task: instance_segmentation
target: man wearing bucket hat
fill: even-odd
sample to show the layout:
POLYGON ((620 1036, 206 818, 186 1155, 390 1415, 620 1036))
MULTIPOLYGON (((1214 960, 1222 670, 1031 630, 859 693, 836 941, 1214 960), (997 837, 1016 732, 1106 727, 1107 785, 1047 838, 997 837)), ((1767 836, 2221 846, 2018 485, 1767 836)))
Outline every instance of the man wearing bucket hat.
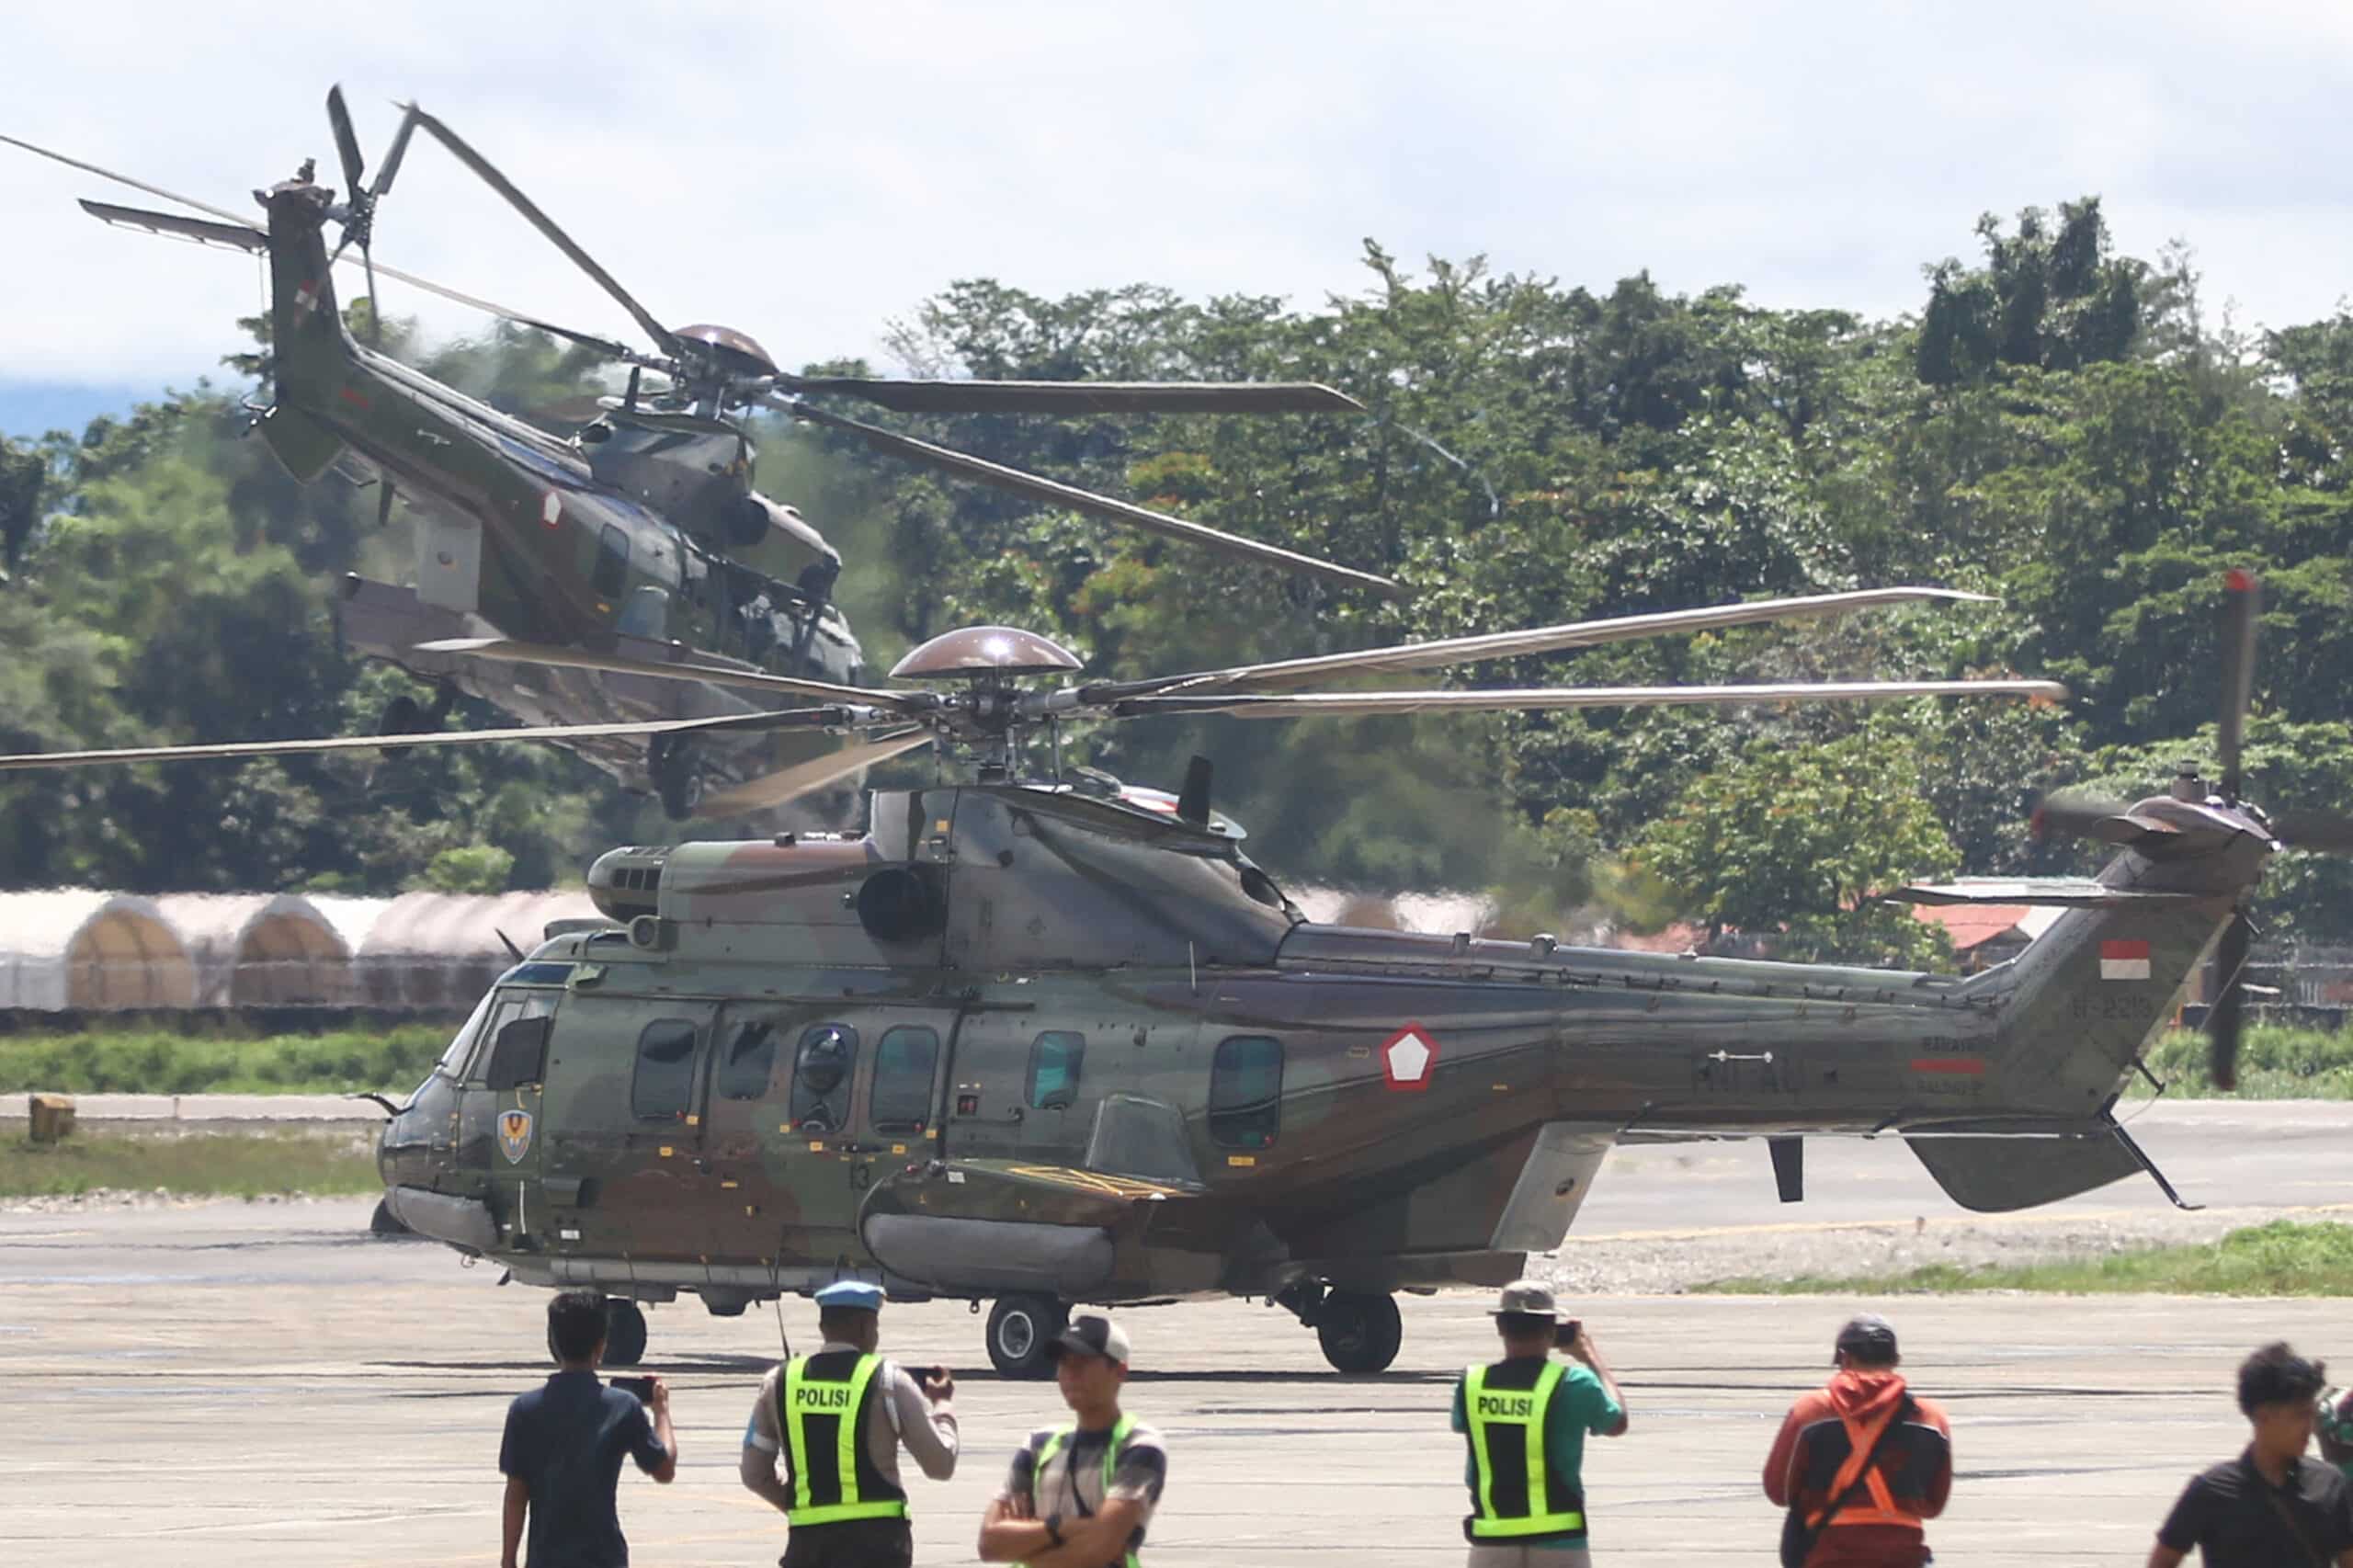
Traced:
POLYGON ((984 1562, 1018 1562, 1029 1568, 1137 1568, 1144 1533, 1165 1485, 1166 1448, 1156 1431, 1124 1414, 1120 1402, 1131 1355, 1125 1330, 1102 1312, 1080 1312, 1050 1346, 1061 1394, 1075 1417, 1074 1424, 1039 1430, 1016 1453, 1006 1483, 984 1515, 977 1551, 984 1562))
POLYGON ((1765 1464, 1763 1482, 1768 1499, 1786 1509, 1780 1559, 1788 1568, 1915 1568, 1930 1561, 1923 1522, 1940 1514, 1949 1497, 1952 1476, 1949 1422, 1938 1404, 1910 1394, 1900 1364, 1895 1331, 1884 1317, 1865 1313, 1846 1322, 1834 1343, 1835 1375, 1823 1389, 1800 1398, 1788 1414, 1765 1464))
POLYGON ((1628 1415, 1614 1378, 1581 1323, 1562 1323, 1552 1290, 1530 1279, 1506 1286, 1493 1315, 1505 1354, 1499 1362, 1469 1368, 1455 1390, 1451 1426, 1467 1439, 1472 1512, 1463 1521, 1471 1568, 1584 1568, 1590 1562, 1581 1470, 1586 1436, 1617 1437, 1628 1430, 1628 1415), (1558 1344, 1574 1358, 1566 1363, 1551 1355, 1558 1344))
POLYGON ((950 1478, 958 1454, 958 1426, 952 1405, 953 1381, 943 1368, 929 1369, 920 1381, 877 1353, 883 1291, 876 1285, 844 1279, 815 1292, 823 1345, 814 1356, 790 1358, 767 1373, 745 1436, 739 1471, 744 1485, 786 1513, 790 1526, 783 1568, 906 1568, 913 1556, 907 1495, 900 1479, 897 1452, 903 1445, 930 1479, 950 1478), (776 1473, 779 1456, 789 1467, 785 1478, 776 1473))

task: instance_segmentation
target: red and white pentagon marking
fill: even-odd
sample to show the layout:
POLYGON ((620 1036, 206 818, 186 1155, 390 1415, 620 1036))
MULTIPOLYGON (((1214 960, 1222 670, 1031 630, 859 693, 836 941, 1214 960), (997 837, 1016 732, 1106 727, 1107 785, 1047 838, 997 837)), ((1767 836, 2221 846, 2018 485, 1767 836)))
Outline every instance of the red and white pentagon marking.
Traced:
POLYGON ((1440 1051, 1438 1043, 1419 1023, 1409 1023, 1379 1048, 1387 1088, 1398 1092, 1419 1092, 1427 1088, 1440 1051))
POLYGON ((562 497, 559 492, 551 490, 544 494, 540 516, 543 525, 551 528, 558 525, 562 515, 562 497))

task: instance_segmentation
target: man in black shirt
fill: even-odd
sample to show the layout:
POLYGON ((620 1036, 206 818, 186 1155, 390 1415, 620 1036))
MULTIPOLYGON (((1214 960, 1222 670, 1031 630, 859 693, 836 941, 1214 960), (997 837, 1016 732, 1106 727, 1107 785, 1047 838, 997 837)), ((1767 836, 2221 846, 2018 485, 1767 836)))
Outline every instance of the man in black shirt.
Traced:
POLYGON ((2147 1568, 2176 1568, 2195 1547, 2208 1568, 2353 1568, 2353 1489, 2336 1467, 2303 1457, 2313 1437, 2316 1397, 2325 1383, 2323 1364, 2304 1360, 2282 1341, 2257 1349, 2239 1369, 2238 1400, 2253 1428, 2252 1443, 2238 1459, 2211 1468, 2190 1481, 2159 1531, 2147 1568))
POLYGON ((517 1397, 508 1411, 498 1464, 506 1478, 501 1568, 517 1568, 528 1515, 529 1568, 626 1568, 629 1551, 617 1517, 616 1491, 624 1455, 662 1484, 675 1479, 677 1451, 665 1385, 649 1378, 651 1413, 633 1392, 600 1382, 596 1371, 605 1346, 607 1320, 603 1300, 596 1291, 561 1292, 548 1303, 548 1345, 560 1368, 541 1387, 517 1397))

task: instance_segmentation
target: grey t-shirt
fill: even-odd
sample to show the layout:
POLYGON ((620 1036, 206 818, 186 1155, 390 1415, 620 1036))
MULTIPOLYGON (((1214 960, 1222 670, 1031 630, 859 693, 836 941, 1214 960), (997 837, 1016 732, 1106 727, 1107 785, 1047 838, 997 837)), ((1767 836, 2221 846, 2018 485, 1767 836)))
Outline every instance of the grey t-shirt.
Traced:
POLYGON ((1105 1483, 1105 1457, 1111 1435, 1110 1430, 1074 1431, 1040 1471, 1040 1458, 1059 1427, 1036 1430, 1015 1455, 999 1498, 1029 1513, 1040 1518, 1057 1514, 1071 1517, 1093 1516, 1109 1500, 1139 1503, 1143 1514, 1125 1550, 1139 1551, 1165 1486, 1168 1460, 1165 1441, 1154 1427, 1134 1422, 1112 1462, 1108 1487, 1105 1483))

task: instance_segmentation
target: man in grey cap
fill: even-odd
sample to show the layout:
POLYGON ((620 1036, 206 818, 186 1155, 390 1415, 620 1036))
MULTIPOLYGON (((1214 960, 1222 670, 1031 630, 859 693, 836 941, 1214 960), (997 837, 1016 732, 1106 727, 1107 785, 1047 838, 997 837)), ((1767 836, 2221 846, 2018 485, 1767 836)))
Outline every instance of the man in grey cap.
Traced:
POLYGON ((1625 1405, 1613 1376, 1579 1321, 1561 1322, 1552 1290, 1530 1279, 1506 1286, 1493 1316, 1503 1346, 1503 1360, 1468 1369, 1455 1390, 1451 1426, 1466 1437, 1472 1511, 1464 1522, 1471 1568, 1586 1568, 1590 1562, 1581 1472, 1585 1436, 1621 1437, 1630 1426, 1625 1405), (1573 1361, 1556 1360, 1551 1353, 1564 1346, 1573 1361))
POLYGON ((1938 1404, 1909 1393, 1893 1325, 1876 1313, 1848 1319, 1834 1341, 1836 1373, 1824 1388, 1802 1397, 1790 1409, 1767 1460, 1762 1480, 1769 1500, 1785 1508, 1782 1561, 1813 1568, 1917 1568, 1930 1560, 1923 1522, 1943 1511, 1952 1479, 1949 1421, 1938 1404))
POLYGON ((930 1369, 918 1380, 877 1353, 882 1290, 870 1283, 844 1279, 815 1292, 823 1346, 813 1357, 790 1358, 767 1373, 745 1432, 738 1472, 744 1485, 786 1513, 790 1526, 783 1568, 906 1568, 913 1557, 909 1510, 896 1457, 902 1444, 929 1478, 945 1481, 953 1474, 960 1446, 951 1378, 942 1367, 930 1369), (788 1467, 786 1476, 777 1474, 779 1456, 788 1467))

